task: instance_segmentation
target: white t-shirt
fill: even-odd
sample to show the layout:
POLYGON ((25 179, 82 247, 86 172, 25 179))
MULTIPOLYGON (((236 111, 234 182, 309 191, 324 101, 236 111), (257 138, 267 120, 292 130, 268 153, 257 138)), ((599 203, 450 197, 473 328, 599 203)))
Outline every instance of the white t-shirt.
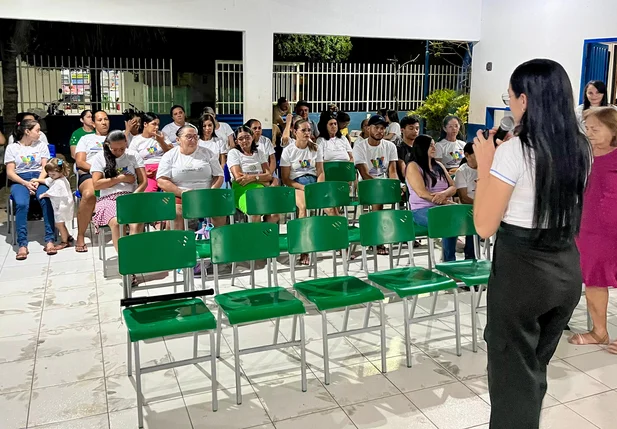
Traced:
MULTIPOLYGON (((40 136, 38 142, 49 144, 48 140, 45 134, 41 131, 40 132, 40 136)), ((14 138, 12 134, 8 136, 8 139, 7 144, 11 144, 14 143, 14 138)))
POLYGON ((18 142, 7 145, 5 153, 5 165, 11 162, 15 163, 15 172, 18 174, 32 172, 42 172, 42 165, 41 163, 43 159, 49 159, 50 155, 48 145, 39 140, 29 146, 23 145, 18 142))
POLYGON ((178 125, 174 122, 170 122, 172 123, 168 124, 161 130, 162 132, 170 142, 175 143, 177 142, 177 138, 176 134, 179 129, 181 126, 178 125))
MULTIPOLYGON (((135 176, 135 182, 130 184, 125 182, 119 183, 109 188, 100 190, 100 197, 105 197, 105 196, 121 192, 134 192, 138 185, 136 170, 139 168, 144 168, 144 162, 137 152, 127 149, 123 155, 116 159, 116 171, 120 174, 128 175, 129 174, 135 176)), ((90 173, 98 172, 104 175, 104 171, 106 164, 104 153, 101 152, 92 158, 90 173)))
MULTIPOLYGON (((138 153, 143 158, 145 165, 154 164, 158 164, 164 153, 164 151, 154 137, 146 138, 141 135, 139 135, 133 138, 128 148, 138 153)), ((170 140, 165 137, 165 142, 170 145, 172 144, 170 140)))
POLYGON ((233 130, 232 129, 228 124, 223 122, 219 122, 219 128, 215 130, 215 133, 220 137, 225 139, 229 136, 234 134, 233 130))
POLYGON ((317 138, 317 144, 321 147, 323 152, 324 162, 337 161, 341 161, 346 162, 350 161, 349 153, 353 152, 351 146, 346 138, 342 137, 343 138, 334 137, 327 140, 323 137, 317 138))
POLYGON ((379 145, 375 146, 371 146, 367 139, 355 143, 353 150, 353 154, 355 165, 366 164, 370 175, 374 178, 387 178, 390 161, 398 161, 397 150, 395 144, 388 140, 382 139, 379 145))
POLYGON ((514 189, 503 218, 503 222, 513 225, 519 226, 525 228, 534 228, 533 219, 535 200, 535 161, 531 152, 532 160, 528 161, 523 152, 522 143, 518 137, 514 137, 500 145, 496 150, 492 166, 490 172, 493 176, 514 187, 514 189))
POLYGON ((159 164, 157 172, 157 178, 165 177, 169 179, 182 190, 207 189, 211 187, 213 177, 224 176, 223 170, 220 165, 218 155, 205 148, 198 146, 194 152, 189 155, 185 155, 180 152, 180 147, 176 147, 164 154, 159 164))
POLYGON ((290 144, 285 147, 281 155, 280 164, 281 167, 291 167, 290 172, 290 179, 294 180, 295 179, 302 176, 309 175, 317 176, 316 163, 323 162, 323 153, 321 147, 318 145, 317 151, 310 150, 308 146, 303 149, 298 148, 294 142, 294 144, 290 144))
POLYGON ((386 130, 386 134, 394 133, 394 134, 400 138, 401 136, 401 128, 399 123, 395 122, 391 122, 388 126, 386 130))
POLYGON ((207 141, 200 139, 198 143, 200 147, 206 148, 216 155, 225 154, 228 152, 228 148, 227 141, 217 137, 211 139, 207 141))
MULTIPOLYGON (((268 164, 268 159, 264 153, 258 150, 258 151, 250 156, 246 155, 239 150, 234 148, 228 152, 227 165, 230 171, 233 166, 240 166, 242 173, 247 174, 260 174, 264 172, 262 165, 264 163, 268 164)), ((233 174, 231 174, 231 180, 235 181, 233 174)))
POLYGON ((436 143, 436 154, 434 158, 441 159, 443 164, 448 168, 454 168, 459 166, 460 162, 464 157, 464 153, 463 151, 466 143, 462 141, 458 140, 452 142, 444 139, 436 143))
POLYGON ((276 153, 272 143, 270 139, 262 135, 257 143, 257 146, 258 150, 265 154, 268 159, 270 155, 274 155, 276 153))
POLYGON ((461 165, 456 172, 454 181, 456 189, 460 189, 467 188, 467 196, 473 199, 475 196, 475 191, 477 183, 478 174, 477 169, 473 169, 466 163, 461 165))
POLYGON ((92 159, 98 154, 103 153, 103 144, 107 136, 102 136, 94 134, 89 134, 80 138, 80 139, 76 147, 76 153, 86 152, 86 162, 92 165, 92 159))

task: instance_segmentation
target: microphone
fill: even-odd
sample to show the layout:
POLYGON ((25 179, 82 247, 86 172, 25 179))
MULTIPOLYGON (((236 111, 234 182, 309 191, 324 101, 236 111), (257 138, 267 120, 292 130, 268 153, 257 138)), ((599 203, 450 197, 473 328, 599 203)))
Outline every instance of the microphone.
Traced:
MULTIPOLYGON (((498 139, 499 140, 503 140, 509 132, 515 129, 515 124, 514 119, 510 116, 504 116, 500 122, 497 132, 494 137, 495 146, 498 139)), ((487 139, 489 138, 489 131, 488 129, 484 131, 484 138, 487 139)))

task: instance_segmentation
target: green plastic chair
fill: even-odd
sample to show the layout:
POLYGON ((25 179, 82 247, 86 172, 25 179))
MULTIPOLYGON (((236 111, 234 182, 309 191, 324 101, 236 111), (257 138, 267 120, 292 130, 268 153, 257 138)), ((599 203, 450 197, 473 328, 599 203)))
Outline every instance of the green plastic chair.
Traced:
MULTIPOLYGON (((284 187, 264 187, 247 191, 247 212, 248 216, 255 215, 263 216, 267 215, 292 213, 292 219, 295 215, 296 208, 295 193, 294 188, 284 187)), ((281 251, 287 251, 287 238, 286 234, 279 234, 279 247, 281 251)))
POLYGON ((349 204, 351 200, 349 195, 350 189, 348 182, 338 181, 327 181, 306 185, 304 189, 305 195, 305 201, 307 210, 316 210, 328 208, 345 207, 349 204))
MULTIPOLYGON (((305 308, 302 302, 283 287, 265 287, 216 295, 215 300, 218 304, 217 335, 218 346, 216 356, 220 357, 220 347, 223 313, 227 324, 233 327, 235 369, 236 373, 236 398, 239 406, 242 402, 240 375, 240 355, 270 350, 299 346, 301 353, 301 385, 303 393, 307 390, 304 321, 305 308), (239 326, 262 321, 268 321, 276 318, 275 333, 273 344, 240 350, 239 343, 239 326), (300 341, 293 340, 285 343, 277 343, 280 318, 289 316, 300 317, 300 341)), ((224 226, 211 231, 212 249, 212 261, 214 265, 214 281, 218 286, 218 264, 226 264, 239 261, 270 259, 275 259, 279 254, 279 241, 277 225, 267 223, 244 223, 224 226)))
POLYGON ((370 180, 363 180, 358 183, 358 196, 360 205, 387 204, 398 204, 401 200, 401 194, 400 181, 397 179, 374 179, 370 180))
MULTIPOLYGON (((216 327, 216 320, 203 301, 198 296, 208 295, 209 290, 166 295, 123 299, 121 305, 125 307, 122 312, 128 334, 128 375, 132 376, 132 366, 131 345, 133 345, 135 358, 135 377, 139 428, 143 427, 143 399, 141 383, 141 375, 147 373, 207 361, 211 362, 212 398, 212 410, 216 411, 218 407, 217 392, 216 360, 214 356, 216 350, 214 334, 216 327), (187 334, 193 333, 193 358, 184 360, 141 368, 139 342, 175 335, 187 334), (210 332, 210 355, 197 357, 198 332, 210 332)), ((132 274, 181 269, 186 271, 184 278, 187 289, 191 278, 188 274, 195 264, 195 244, 194 233, 190 231, 156 231, 147 233, 121 237, 118 242, 119 252, 119 271, 126 278, 132 274), (165 258, 160 256, 161 249, 165 249, 165 258)))
POLYGON ((455 315, 455 324, 457 355, 461 356, 460 321, 459 302, 456 281, 430 270, 415 266, 413 255, 413 243, 415 236, 413 217, 411 211, 401 210, 388 210, 364 214, 359 218, 363 256, 366 259, 366 250, 368 246, 374 246, 407 242, 410 247, 409 267, 394 269, 391 263, 389 270, 379 271, 375 262, 374 272, 369 274, 368 265, 365 260, 364 265, 368 279, 374 283, 390 291, 403 300, 403 308, 405 324, 405 345, 407 366, 411 368, 411 346, 409 326, 414 323, 455 315), (438 313, 433 312, 429 315, 415 318, 409 313, 409 299, 413 298, 412 307, 416 308, 419 295, 429 293, 433 294, 436 299, 438 292, 452 290, 454 297, 454 311, 438 313))
POLYGON ((480 248, 479 241, 473 221, 473 206, 456 204, 434 207, 428 210, 429 262, 434 265, 436 269, 456 281, 459 285, 469 287, 471 292, 472 326, 472 351, 477 352, 477 316, 482 294, 482 286, 476 299, 475 285, 481 286, 487 285, 490 274, 491 264, 489 260, 480 259, 462 260, 436 264, 434 249, 434 239, 439 238, 464 236, 473 235, 476 249, 480 248))
MULTIPOLYGON (((234 197, 232 189, 200 189, 196 190, 187 191, 182 194, 182 214, 184 221, 184 229, 188 230, 188 220, 217 217, 229 217, 231 223, 233 223, 233 216, 236 212, 234 197)), ((201 277, 202 289, 206 289, 207 273, 205 265, 205 260, 211 257, 211 248, 210 239, 200 239, 196 241, 198 260, 201 266, 201 277)), ((215 293, 218 293, 218 289, 215 289, 215 293)))
POLYGON ((356 179, 356 171, 355 166, 353 162, 335 161, 329 162, 324 162, 324 169, 325 181, 333 181, 354 182, 356 179))
MULTIPOLYGON (((345 219, 335 216, 321 216, 294 220, 289 222, 288 227, 289 251, 290 255, 341 250, 342 254, 344 276, 340 276, 296 282, 294 270, 290 271, 294 290, 316 306, 322 315, 323 349, 325 384, 330 384, 329 358, 328 339, 343 336, 347 336, 379 330, 381 334, 381 346, 382 372, 386 373, 385 342, 385 330, 384 295, 379 289, 355 277, 349 276, 347 272, 346 252, 349 245, 348 232, 348 226, 345 219), (346 330, 349 313, 349 306, 378 302, 380 307, 380 325, 351 330, 346 330), (340 332, 328 334, 327 310, 345 308, 344 329, 340 332)), ((295 337, 295 318, 292 327, 292 341, 295 337)))

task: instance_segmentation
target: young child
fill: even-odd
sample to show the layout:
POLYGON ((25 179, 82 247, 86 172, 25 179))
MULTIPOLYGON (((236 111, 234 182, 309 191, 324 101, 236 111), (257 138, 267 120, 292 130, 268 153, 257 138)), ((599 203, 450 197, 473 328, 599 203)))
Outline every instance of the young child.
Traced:
POLYGON ((54 213, 55 225, 59 232, 61 237, 61 243, 55 247, 56 251, 69 247, 73 239, 69 234, 66 224, 72 221, 74 214, 74 203, 70 185, 67 179, 70 173, 70 169, 67 162, 57 158, 51 158, 45 166, 45 170, 48 176, 45 181, 48 187, 48 191, 41 195, 40 198, 49 197, 51 201, 54 213))

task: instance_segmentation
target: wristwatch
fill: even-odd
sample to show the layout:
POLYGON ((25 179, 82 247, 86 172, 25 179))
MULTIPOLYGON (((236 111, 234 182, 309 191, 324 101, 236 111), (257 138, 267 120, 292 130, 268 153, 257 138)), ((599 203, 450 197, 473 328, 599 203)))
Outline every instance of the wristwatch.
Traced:
POLYGON ((256 181, 259 182, 260 180, 259 179, 259 175, 254 176, 256 177, 256 181))

